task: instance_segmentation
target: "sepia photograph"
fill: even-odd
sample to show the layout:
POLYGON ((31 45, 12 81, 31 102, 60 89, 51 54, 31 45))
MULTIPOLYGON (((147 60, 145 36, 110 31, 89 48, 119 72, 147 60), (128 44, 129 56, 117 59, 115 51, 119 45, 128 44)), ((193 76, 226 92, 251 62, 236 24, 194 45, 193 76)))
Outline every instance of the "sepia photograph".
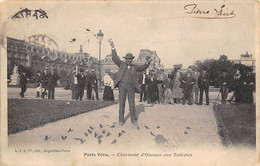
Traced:
POLYGON ((40 1, 2 0, 0 4, 0 55, 1 130, 1 166, 83 166, 87 165, 122 166, 145 165, 216 166, 260 166, 259 130, 259 2, 254 0, 242 1, 186 1, 114 1, 110 0, 98 1, 40 1))

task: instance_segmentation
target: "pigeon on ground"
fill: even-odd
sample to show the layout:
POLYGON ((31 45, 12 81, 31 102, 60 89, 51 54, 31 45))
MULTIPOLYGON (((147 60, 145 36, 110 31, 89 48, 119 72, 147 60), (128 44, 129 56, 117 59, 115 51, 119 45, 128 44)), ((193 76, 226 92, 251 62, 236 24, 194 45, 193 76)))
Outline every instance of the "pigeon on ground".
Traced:
POLYGON ((149 127, 145 126, 146 129, 151 129, 149 127))
POLYGON ((88 128, 88 132, 91 134, 92 134, 92 130, 91 132, 88 128))
POLYGON ((109 132, 108 132, 106 136, 107 137, 111 135, 109 132))
POLYGON ((103 129, 102 134, 105 134, 106 132, 106 130, 104 130, 103 129))
POLYGON ((65 140, 67 137, 68 136, 61 136, 62 140, 65 140))
POLYGON ((97 137, 99 135, 95 132, 94 136, 97 137))
POLYGON ((100 124, 100 128, 103 128, 102 124, 100 124))
POLYGON ((100 134, 97 138, 101 139, 103 136, 101 135, 100 134))
POLYGON ((111 144, 115 144, 117 141, 118 140, 114 139, 111 144))
POLYGON ((140 130, 139 126, 137 126, 137 129, 140 130))
POLYGON ((102 140, 103 139, 98 139, 98 143, 101 144, 102 140))
POLYGON ((191 129, 188 125, 186 129, 189 129, 187 130, 191 129))
POLYGON ((186 132, 185 130, 184 134, 188 134, 187 130, 186 132))
POLYGON ((84 134, 87 138, 88 137, 88 133, 84 132, 84 134))
POLYGON ((80 141, 82 145, 86 140, 81 138, 80 141))
POLYGON ((153 136, 155 136, 153 132, 150 131, 150 134, 153 136))
POLYGON ((161 126, 157 126, 157 129, 161 128, 159 127, 161 126))
POLYGON ((73 131, 70 127, 68 131, 68 132, 72 132, 73 131))
POLYGON ((48 137, 46 134, 45 139, 46 142, 48 140, 52 137, 48 137))
POLYGON ((127 133, 123 130, 120 132, 125 133, 127 133))
POLYGON ((119 132, 118 137, 122 136, 122 134, 123 133, 119 132))
POLYGON ((72 38, 74 39, 71 39, 70 43, 71 41, 71 43, 76 41, 76 38, 72 38))
POLYGON ((116 125, 112 125, 111 127, 110 125, 110 128, 114 128, 115 126, 116 125))
POLYGON ((93 130, 94 129, 91 125, 90 128, 91 129, 93 130))

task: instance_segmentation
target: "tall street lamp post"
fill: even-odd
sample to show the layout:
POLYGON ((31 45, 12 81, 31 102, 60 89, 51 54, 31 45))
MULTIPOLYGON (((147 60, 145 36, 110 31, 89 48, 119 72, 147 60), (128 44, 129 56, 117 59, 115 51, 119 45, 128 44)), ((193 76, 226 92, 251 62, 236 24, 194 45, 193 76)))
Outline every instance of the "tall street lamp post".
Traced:
POLYGON ((100 91, 101 83, 101 43, 103 39, 104 35, 100 29, 98 33, 97 32, 97 37, 99 41, 99 66, 98 81, 98 88, 100 91))

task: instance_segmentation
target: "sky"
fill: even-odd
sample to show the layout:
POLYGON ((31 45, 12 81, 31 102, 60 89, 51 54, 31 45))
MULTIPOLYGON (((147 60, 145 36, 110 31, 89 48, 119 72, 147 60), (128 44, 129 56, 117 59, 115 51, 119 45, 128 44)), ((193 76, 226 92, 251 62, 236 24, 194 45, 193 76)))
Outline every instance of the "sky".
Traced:
POLYGON ((50 37, 59 44, 59 49, 72 53, 78 52, 80 45, 83 45, 83 50, 94 57, 98 57, 98 41, 92 33, 85 31, 89 28, 93 33, 97 33, 101 29, 104 35, 101 54, 102 59, 111 52, 108 39, 112 37, 119 56, 123 57, 126 53, 132 52, 137 58, 141 49, 149 49, 157 52, 165 68, 171 68, 175 64, 183 64, 184 67, 191 65, 195 60, 218 59, 220 55, 227 55, 229 59, 239 59, 241 54, 247 52, 255 57, 256 51, 256 44, 255 3, 230 3, 223 1, 218 1, 218 3, 198 3, 198 8, 202 10, 208 10, 212 11, 224 4, 226 5, 226 10, 234 10, 236 17, 231 19, 197 19, 186 13, 184 6, 190 3, 184 2, 173 3, 171 2, 124 2, 110 2, 104 1, 97 3, 70 2, 62 3, 47 3, 46 1, 42 3, 10 3, 6 9, 6 18, 10 17, 20 10, 20 7, 27 8, 32 10, 41 8, 46 11, 49 19, 40 19, 28 18, 12 20, 7 18, 5 26, 5 35, 19 39, 24 39, 29 36, 36 34, 44 34, 50 37), (76 38, 76 42, 70 43, 72 38, 76 38))

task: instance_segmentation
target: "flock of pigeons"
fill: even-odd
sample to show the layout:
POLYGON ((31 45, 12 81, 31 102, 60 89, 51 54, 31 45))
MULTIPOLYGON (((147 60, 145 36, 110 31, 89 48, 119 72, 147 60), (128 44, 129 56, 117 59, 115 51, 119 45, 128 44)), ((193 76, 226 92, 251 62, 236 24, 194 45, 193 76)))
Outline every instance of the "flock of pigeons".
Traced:
MULTIPOLYGON (((97 35, 88 29, 86 29, 86 32, 89 32, 93 34, 95 38, 97 35)), ((69 42, 73 43, 76 42, 76 38, 72 38, 69 42)), ((90 42, 90 41, 86 35, 87 41, 84 41, 88 43, 90 42)))
MULTIPOLYGON (((90 126, 89 127, 85 133, 84 131, 85 138, 74 138, 74 140, 78 141, 82 144, 87 140, 85 139, 91 135, 92 135, 97 139, 99 144, 101 144, 103 138, 108 137, 112 135, 112 133, 111 133, 105 129, 105 128, 101 123, 98 128, 98 130, 103 130, 100 133, 96 131, 94 127, 90 126)), ((116 144, 118 140, 117 139, 121 137, 127 132, 125 130, 121 130, 117 135, 117 138, 116 138, 110 143, 112 144, 116 144)), ((149 127, 145 125, 144 128, 149 131, 151 136, 156 137, 156 135, 151 131, 149 127)), ((62 135, 61 138, 64 142, 68 137, 67 135, 62 135)), ((45 137, 45 141, 47 141, 51 139, 51 137, 46 135, 45 137)), ((73 132, 74 130, 70 128, 69 128, 67 132, 68 133, 73 132)), ((114 128, 117 126, 113 124, 114 125, 109 126, 110 129, 114 128)), ((137 130, 140 130, 140 128, 141 127, 137 126, 137 130)), ((156 126, 157 129, 160 129, 160 126, 156 126)))

